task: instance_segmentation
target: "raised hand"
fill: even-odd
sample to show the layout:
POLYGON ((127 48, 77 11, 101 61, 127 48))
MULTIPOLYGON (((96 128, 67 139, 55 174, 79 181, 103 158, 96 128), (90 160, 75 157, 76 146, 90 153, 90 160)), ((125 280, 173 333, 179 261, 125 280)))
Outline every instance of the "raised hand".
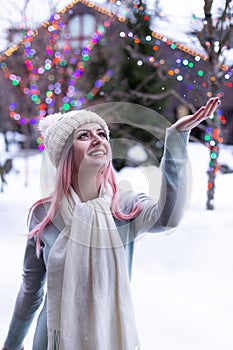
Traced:
POLYGON ((215 112, 215 111, 221 103, 221 100, 217 97, 213 97, 215 98, 210 98, 207 102, 205 106, 200 107, 194 114, 185 116, 181 118, 173 124, 170 128, 179 131, 188 131, 195 127, 200 123, 205 120, 215 112))

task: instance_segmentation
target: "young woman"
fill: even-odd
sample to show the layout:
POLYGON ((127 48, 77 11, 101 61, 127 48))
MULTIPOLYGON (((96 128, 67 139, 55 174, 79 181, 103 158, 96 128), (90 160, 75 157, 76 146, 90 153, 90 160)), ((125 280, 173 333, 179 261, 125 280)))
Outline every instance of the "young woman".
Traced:
POLYGON ((213 113, 220 103, 219 98, 212 98, 195 113, 179 120, 167 129, 164 155, 161 164, 163 175, 160 198, 157 202, 143 194, 127 192, 122 193, 118 191, 113 168, 108 126, 100 116, 87 110, 76 111, 48 116, 40 121, 39 127, 44 137, 46 149, 52 163, 56 168, 55 189, 49 197, 40 200, 34 204, 30 212, 29 233, 25 253, 23 282, 17 297, 11 322, 3 350, 20 350, 23 346, 23 341, 34 317, 43 300, 45 282, 47 282, 47 291, 42 310, 38 318, 33 344, 33 350, 135 350, 140 348, 130 291, 130 282, 134 244, 135 239, 144 232, 161 232, 176 227, 181 219, 186 201, 187 180, 186 176, 187 154, 187 142, 190 130, 213 113))

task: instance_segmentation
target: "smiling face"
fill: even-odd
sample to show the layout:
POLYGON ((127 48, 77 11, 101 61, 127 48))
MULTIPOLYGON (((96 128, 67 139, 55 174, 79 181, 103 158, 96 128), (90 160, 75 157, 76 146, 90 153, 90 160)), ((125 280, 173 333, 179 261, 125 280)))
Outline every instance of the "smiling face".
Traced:
POLYGON ((84 172, 88 175, 90 175, 86 172, 93 172, 94 175, 98 171, 108 163, 112 156, 111 148, 105 132, 97 123, 87 123, 78 128, 74 133, 73 149, 74 151, 74 175, 78 175, 79 171, 84 172))

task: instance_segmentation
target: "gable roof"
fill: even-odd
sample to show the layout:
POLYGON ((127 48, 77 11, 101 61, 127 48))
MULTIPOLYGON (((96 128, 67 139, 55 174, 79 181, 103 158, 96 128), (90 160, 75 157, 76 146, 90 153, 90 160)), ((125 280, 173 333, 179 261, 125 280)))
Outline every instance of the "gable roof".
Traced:
MULTIPOLYGON (((109 9, 108 8, 93 2, 94 1, 80 0, 75 0, 60 10, 59 10, 55 13, 62 15, 66 13, 76 5, 81 4, 88 7, 89 8, 93 9, 99 13, 103 14, 109 17, 114 17, 120 22, 125 22, 126 18, 123 16, 114 13, 109 9)), ((0 62, 4 61, 8 57, 10 56, 22 46, 20 45, 24 45, 26 40, 24 37, 20 42, 13 45, 4 51, 0 57, 0 62)), ((48 20, 41 24, 41 25, 38 29, 32 30, 31 31, 31 35, 32 40, 38 35, 41 28, 47 28, 51 25, 51 20, 48 20)))
MULTIPOLYGON (((161 28, 161 32, 155 31, 152 28, 152 38, 153 37, 162 41, 169 45, 174 45, 177 49, 185 52, 193 56, 198 56, 204 60, 208 60, 208 57, 202 48, 191 48, 187 39, 187 36, 183 35, 180 33, 176 35, 171 38, 169 34, 167 36, 165 31, 161 28)), ((87 6, 89 8, 93 9, 99 13, 104 14, 109 17, 115 17, 119 21, 124 23, 127 19, 122 15, 116 14, 111 11, 107 6, 100 5, 93 1, 83 0, 75 0, 57 12, 59 14, 64 14, 75 6, 75 5, 80 4, 87 6)), ((8 57, 10 56, 16 51, 20 48, 20 46, 25 44, 25 37, 18 43, 13 45, 4 51, 0 58, 0 62, 4 61, 8 57)), ((37 29, 31 31, 31 36, 32 40, 38 35, 41 28, 48 28, 51 23, 51 20, 47 20, 37 29)), ((152 27, 154 27, 152 21, 152 27)))

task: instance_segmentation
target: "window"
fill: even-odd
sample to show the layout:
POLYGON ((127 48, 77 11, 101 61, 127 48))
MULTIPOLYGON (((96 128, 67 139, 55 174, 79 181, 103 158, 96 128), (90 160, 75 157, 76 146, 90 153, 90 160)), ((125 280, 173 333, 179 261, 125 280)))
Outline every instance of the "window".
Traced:
POLYGON ((57 46, 59 49, 63 49, 67 43, 74 50, 81 49, 87 45, 90 41, 91 36, 96 29, 96 18, 91 14, 81 14, 83 15, 78 15, 71 18, 67 25, 63 26, 61 31, 60 36, 57 42, 57 46))

